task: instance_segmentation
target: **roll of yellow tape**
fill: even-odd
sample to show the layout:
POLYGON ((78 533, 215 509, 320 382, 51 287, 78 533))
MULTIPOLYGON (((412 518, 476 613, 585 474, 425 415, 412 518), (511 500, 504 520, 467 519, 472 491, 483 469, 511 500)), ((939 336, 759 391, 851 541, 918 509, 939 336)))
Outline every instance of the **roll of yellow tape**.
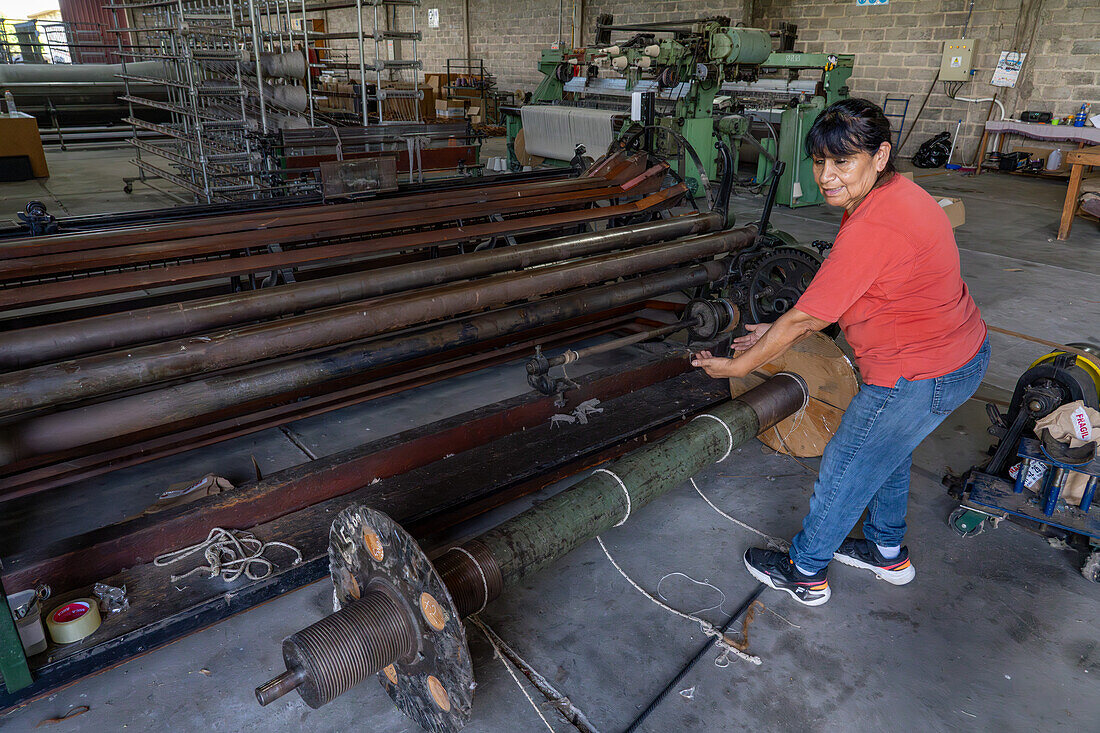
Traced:
POLYGON ((47 627, 53 640, 59 644, 67 644, 79 641, 87 637, 96 631, 101 624, 101 617, 99 612, 97 599, 91 598, 80 598, 62 604, 49 613, 46 620, 47 627))

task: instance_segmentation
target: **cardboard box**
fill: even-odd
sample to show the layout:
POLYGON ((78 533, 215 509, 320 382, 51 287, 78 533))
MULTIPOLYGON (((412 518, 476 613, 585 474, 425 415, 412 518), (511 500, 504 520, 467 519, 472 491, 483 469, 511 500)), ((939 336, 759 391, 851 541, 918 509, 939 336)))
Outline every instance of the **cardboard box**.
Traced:
POLYGON ((480 106, 470 106, 467 111, 467 115, 470 120, 471 124, 479 124, 483 121, 480 106))
POLYGON ((50 177, 36 118, 28 114, 17 112, 14 116, 0 115, 0 157, 20 157, 25 156, 28 160, 34 177, 39 178, 50 177))
POLYGON ((464 100, 454 99, 435 99, 435 109, 436 117, 442 119, 451 121, 463 119, 466 115, 466 104, 464 100))
POLYGON ((434 73, 430 73, 424 75, 424 84, 432 89, 435 99, 441 99, 445 97, 443 88, 444 82, 443 80, 444 74, 434 73))
POLYGON ((946 197, 938 199, 938 202, 947 215, 953 229, 955 229, 965 224, 965 208, 961 199, 946 197))

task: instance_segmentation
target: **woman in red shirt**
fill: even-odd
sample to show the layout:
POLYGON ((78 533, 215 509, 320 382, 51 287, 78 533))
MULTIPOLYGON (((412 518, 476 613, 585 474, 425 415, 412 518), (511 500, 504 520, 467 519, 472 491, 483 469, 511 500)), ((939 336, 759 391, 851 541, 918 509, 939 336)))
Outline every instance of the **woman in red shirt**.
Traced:
POLYGON ((893 584, 909 583, 916 575, 903 540, 912 451, 955 409, 973 394, 984 376, 990 356, 985 324, 961 277, 958 247, 945 212, 926 191, 896 173, 889 121, 880 108, 867 100, 849 99, 831 105, 819 116, 806 138, 816 181, 829 205, 845 208, 841 228, 829 255, 796 306, 772 324, 747 324, 749 334, 733 341, 740 354, 729 360, 700 351, 691 362, 714 377, 742 377, 777 357, 803 335, 837 322, 855 353, 864 383, 824 453, 808 514, 788 553, 754 548, 745 553, 745 566, 754 577, 808 605, 823 605, 830 595, 826 569, 831 560, 866 569, 893 584), (866 509, 862 540, 846 537, 866 509))

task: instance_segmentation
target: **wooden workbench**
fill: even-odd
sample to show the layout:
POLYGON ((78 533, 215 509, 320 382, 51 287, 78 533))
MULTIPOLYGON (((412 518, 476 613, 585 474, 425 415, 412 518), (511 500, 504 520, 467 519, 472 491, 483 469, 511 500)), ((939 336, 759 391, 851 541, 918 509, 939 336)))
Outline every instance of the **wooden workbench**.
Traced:
POLYGON ((1079 149, 1089 145, 1100 144, 1100 128, 1086 127, 1075 127, 1071 125, 1053 125, 1045 123, 1026 123, 1016 120, 991 120, 986 122, 978 150, 976 176, 982 173, 982 165, 985 159, 988 142, 991 135, 997 135, 996 153, 1001 153, 1009 135, 1015 135, 1048 142, 1072 142, 1077 144, 1079 149))
POLYGON ((1057 240, 1065 240, 1069 235, 1071 229, 1073 218, 1077 211, 1081 185, 1085 169, 1090 166, 1100 166, 1100 145, 1099 145, 1068 152, 1065 157, 1066 162, 1071 168, 1071 172, 1057 236, 1057 240))

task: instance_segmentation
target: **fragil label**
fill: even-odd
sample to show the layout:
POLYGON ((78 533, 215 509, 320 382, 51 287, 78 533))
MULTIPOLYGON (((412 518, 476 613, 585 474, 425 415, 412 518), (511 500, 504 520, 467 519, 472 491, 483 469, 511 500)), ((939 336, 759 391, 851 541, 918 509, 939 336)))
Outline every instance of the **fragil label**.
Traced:
POLYGON ((1093 438, 1093 427, 1089 418, 1083 407, 1077 407, 1071 415, 1071 420, 1075 436, 1082 441, 1091 441, 1093 438))

